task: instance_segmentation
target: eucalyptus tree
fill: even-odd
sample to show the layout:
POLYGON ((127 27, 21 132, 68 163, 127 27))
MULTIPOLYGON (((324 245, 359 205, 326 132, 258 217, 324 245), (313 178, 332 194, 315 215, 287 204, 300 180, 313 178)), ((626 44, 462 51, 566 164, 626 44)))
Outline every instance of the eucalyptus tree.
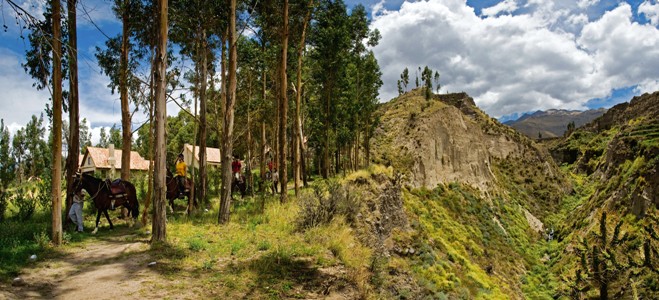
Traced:
POLYGON ((359 157, 359 143, 360 135, 367 135, 362 131, 370 126, 374 104, 377 99, 377 90, 381 84, 379 66, 366 46, 375 46, 379 39, 379 32, 369 30, 369 23, 364 7, 360 5, 355 6, 349 15, 342 1, 323 0, 317 7, 310 38, 312 47, 311 57, 315 60, 313 79, 318 87, 317 108, 310 111, 315 121, 311 123, 312 136, 310 142, 316 149, 316 153, 321 156, 321 175, 326 179, 330 174, 330 153, 334 153, 334 173, 339 172, 344 164, 356 167, 359 157), (348 156, 343 160, 342 155, 348 156))
MULTIPOLYGON (((79 167, 80 141, 79 101, 78 86, 78 78, 77 19, 77 11, 76 13, 77 0, 67 0, 67 17, 66 28, 68 45, 66 54, 68 63, 68 75, 69 82, 68 105, 69 121, 67 147, 66 172, 67 191, 72 191, 73 178, 79 167)), ((72 205, 72 193, 66 192, 66 213, 72 205)), ((70 219, 67 217, 65 223, 70 223, 70 219)))
POLYGON ((166 73, 168 29, 168 0, 159 0, 155 11, 158 27, 158 36, 153 66, 154 82, 156 83, 154 113, 156 126, 155 127, 155 163, 154 170, 155 174, 154 179, 154 213, 152 227, 152 240, 155 242, 162 242, 166 241, 166 150, 165 146, 166 140, 165 126, 166 118, 166 90, 167 82, 166 73))
POLYGON ((215 59, 214 50, 219 44, 219 36, 226 25, 225 19, 228 12, 226 5, 218 1, 185 0, 172 2, 171 11, 171 20, 172 42, 179 44, 181 48, 181 54, 190 58, 194 64, 195 70, 194 90, 199 100, 199 196, 202 201, 206 198, 207 170, 206 146, 207 142, 207 90, 209 78, 209 69, 212 69, 212 63, 215 59))
POLYGON ((318 107, 322 107, 316 116, 322 128, 316 127, 315 137, 319 138, 316 149, 321 149, 321 175, 325 178, 330 177, 330 153, 333 149, 331 140, 336 131, 335 121, 337 121, 336 106, 337 99, 341 97, 341 84, 344 77, 348 52, 351 46, 348 18, 345 5, 342 1, 322 0, 316 8, 315 13, 315 21, 313 25, 310 40, 313 47, 312 58, 317 62, 313 74, 314 79, 320 87, 320 91, 318 107))
MULTIPOLYGON (((309 0, 308 4, 303 9, 304 13, 304 17, 301 21, 299 40, 297 50, 297 67, 296 78, 297 80, 295 94, 296 94, 295 103, 295 115, 293 123, 293 134, 292 161, 295 195, 299 196, 299 189, 302 172, 303 159, 305 150, 304 138, 302 128, 302 118, 301 113, 303 86, 302 78, 304 51, 306 48, 306 37, 308 24, 311 20, 314 3, 314 0, 309 0)), ((298 14, 299 16, 303 14, 298 14)))
MULTIPOLYGON (((148 32, 148 26, 144 20, 147 15, 148 5, 137 0, 115 0, 113 7, 114 14, 122 21, 122 31, 120 35, 106 40, 104 49, 97 46, 95 55, 103 73, 111 79, 108 85, 113 94, 118 88, 121 105, 121 142, 113 141, 116 147, 122 148, 122 153, 130 153, 132 149, 132 116, 139 108, 140 104, 144 105, 147 97, 140 97, 141 85, 146 80, 138 78, 136 74, 142 60, 149 54, 149 47, 143 47, 145 43, 138 40, 150 38, 144 36, 144 32, 148 32), (130 104, 134 104, 134 109, 131 113, 130 104)), ((130 155, 122 155, 121 168, 121 179, 130 180, 130 155)), ((154 44, 148 42, 146 44, 154 44)))
POLYGON ((286 159, 287 147, 287 127, 288 97, 287 93, 288 89, 287 78, 287 62, 289 31, 289 9, 288 0, 283 0, 284 2, 282 12, 281 42, 281 51, 279 71, 280 73, 280 90, 279 109, 280 113, 279 124, 279 169, 281 189, 280 190, 280 202, 284 204, 287 200, 287 184, 288 180, 286 159))
POLYGON ((60 0, 52 0, 52 29, 53 27, 52 45, 53 49, 52 54, 53 63, 52 64, 52 81, 53 87, 52 92, 53 104, 52 108, 53 112, 53 121, 52 125, 53 143, 52 153, 53 159, 51 185, 52 201, 52 241, 54 245, 58 246, 62 243, 61 194, 61 160, 62 134, 61 130, 62 122, 62 64, 61 60, 62 56, 61 39, 61 15, 60 0))
POLYGON ((11 157, 10 146, 10 139, 11 137, 8 128, 4 124, 4 120, 0 118, 0 222, 4 221, 4 215, 8 206, 7 203, 6 191, 9 185, 14 180, 15 172, 14 174, 15 163, 11 157))
POLYGON ((222 160, 221 164, 222 176, 222 184, 220 206, 218 218, 220 224, 228 223, 230 216, 231 194, 231 182, 232 178, 230 162, 232 158, 233 144, 234 111, 236 99, 236 90, 237 50, 236 13, 236 0, 230 0, 229 21, 228 37, 229 47, 228 90, 227 89, 222 142, 222 160))

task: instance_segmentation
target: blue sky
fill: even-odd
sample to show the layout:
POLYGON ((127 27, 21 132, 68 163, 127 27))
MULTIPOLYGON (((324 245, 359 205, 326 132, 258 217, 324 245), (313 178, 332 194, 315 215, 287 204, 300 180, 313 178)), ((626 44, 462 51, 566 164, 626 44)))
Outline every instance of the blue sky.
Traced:
MULTIPOLYGON (((372 21, 371 28, 380 30, 382 37, 380 44, 373 48, 382 70, 384 84, 380 92, 382 102, 397 96, 396 81, 405 66, 412 70, 427 65, 441 74, 441 93, 465 91, 472 96, 480 107, 493 117, 499 117, 550 108, 577 109, 608 107, 642 93, 659 90, 659 5, 656 0, 486 0, 368 1, 346 0, 348 8, 360 3, 366 7, 372 21)), ((118 95, 112 95, 107 87, 109 79, 101 74, 94 57, 94 46, 102 46, 106 38, 90 21, 91 19, 107 36, 115 36, 120 30, 120 24, 111 11, 110 0, 82 0, 78 11, 81 84, 81 113, 93 126, 96 140, 100 126, 108 127, 121 122, 118 95)), ((20 35, 27 36, 16 24, 12 12, 4 0, 0 0, 3 24, 7 26, 7 31, 0 31, 0 103, 3 107, 0 116, 13 132, 25 124, 33 114, 40 114, 49 100, 48 91, 37 91, 31 86, 34 81, 22 70, 27 45, 20 35)), ((33 14, 40 16, 45 0, 22 0, 17 2, 33 14)), ((138 113, 132 121, 137 127, 146 118, 138 113)), ((168 114, 175 114, 179 109, 172 104, 168 106, 168 114)))

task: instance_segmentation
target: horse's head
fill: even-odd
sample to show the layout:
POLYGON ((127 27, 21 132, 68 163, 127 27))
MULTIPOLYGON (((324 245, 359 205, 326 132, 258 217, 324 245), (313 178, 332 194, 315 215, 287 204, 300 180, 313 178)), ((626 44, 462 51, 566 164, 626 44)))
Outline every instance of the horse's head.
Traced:
POLYGON ((83 188, 82 186, 82 182, 80 173, 76 173, 73 177, 72 187, 72 191, 74 192, 78 192, 79 191, 83 188))

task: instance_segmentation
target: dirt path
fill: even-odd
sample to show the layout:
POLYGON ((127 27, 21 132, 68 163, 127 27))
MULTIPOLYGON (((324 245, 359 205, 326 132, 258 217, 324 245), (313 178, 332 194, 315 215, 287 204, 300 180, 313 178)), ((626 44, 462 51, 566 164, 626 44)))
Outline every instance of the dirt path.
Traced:
POLYGON ((0 299, 99 299, 146 298, 155 296, 144 292, 149 283, 156 281, 160 276, 148 266, 150 256, 147 251, 149 246, 145 241, 135 241, 134 236, 128 239, 126 235, 100 238, 92 244, 83 248, 72 248, 64 249, 64 256, 39 262, 33 267, 24 269, 20 275, 24 282, 23 286, 0 286, 0 299))
MULTIPOLYGON (((36 263, 23 269, 19 275, 23 281, 23 285, 15 286, 0 282, 0 300, 11 299, 90 299, 98 300, 107 299, 189 299, 212 298, 223 299, 224 294, 232 292, 230 288, 204 283, 200 280, 199 273, 193 269, 176 269, 176 276, 167 276, 172 272, 167 260, 160 262, 155 266, 149 266, 155 259, 148 243, 148 236, 137 233, 126 233, 119 230, 108 235, 90 236, 88 241, 79 246, 63 247, 58 249, 58 253, 38 258, 36 263)), ((294 277, 305 272, 314 275, 302 281, 293 284, 291 288, 296 297, 280 297, 284 299, 329 299, 333 300, 354 299, 358 297, 356 288, 346 281, 347 274, 344 266, 321 268, 307 267, 311 262, 300 258, 293 263, 301 269, 292 273, 294 277)), ((253 293, 238 295, 238 299, 261 299, 265 296, 255 283, 253 293)), ((230 268, 224 264, 225 260, 219 260, 216 266, 216 272, 231 274, 230 268)), ((249 266, 258 256, 234 264, 249 266)))

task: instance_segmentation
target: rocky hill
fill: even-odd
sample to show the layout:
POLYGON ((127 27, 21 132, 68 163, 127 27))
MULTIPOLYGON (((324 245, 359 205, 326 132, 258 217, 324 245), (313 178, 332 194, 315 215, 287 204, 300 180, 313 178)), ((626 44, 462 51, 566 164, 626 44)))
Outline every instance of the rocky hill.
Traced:
POLYGON ((503 123, 512 127, 531 138, 536 139, 540 135, 544 138, 558 137, 562 136, 566 130, 569 123, 574 122, 576 127, 582 126, 603 115, 607 110, 603 108, 585 111, 567 110, 561 110, 553 109, 545 111, 538 111, 531 114, 527 114, 516 120, 508 121, 503 123))
MULTIPOLYGON (((543 270, 541 257, 537 252, 537 244, 544 236, 543 219, 558 207, 560 200, 568 188, 567 181, 546 150, 518 132, 489 117, 476 107, 472 98, 463 93, 434 96, 427 101, 419 88, 380 106, 379 113, 381 122, 372 139, 372 157, 377 163, 389 166, 399 182, 398 191, 389 188, 386 193, 400 194, 397 206, 404 209, 404 222, 399 218, 380 213, 381 207, 392 207, 384 200, 361 206, 360 217, 369 221, 368 226, 357 226, 376 232, 383 250, 376 260, 381 294, 385 298, 403 294, 409 299, 431 299, 476 298, 482 297, 519 299, 542 295, 551 295, 550 289, 537 282, 536 276, 543 277, 530 270, 543 270), (396 226, 384 226, 395 219, 396 226)), ((380 199, 375 196, 386 192, 369 192, 376 184, 367 174, 361 179, 354 179, 350 184, 361 199, 380 199)))

